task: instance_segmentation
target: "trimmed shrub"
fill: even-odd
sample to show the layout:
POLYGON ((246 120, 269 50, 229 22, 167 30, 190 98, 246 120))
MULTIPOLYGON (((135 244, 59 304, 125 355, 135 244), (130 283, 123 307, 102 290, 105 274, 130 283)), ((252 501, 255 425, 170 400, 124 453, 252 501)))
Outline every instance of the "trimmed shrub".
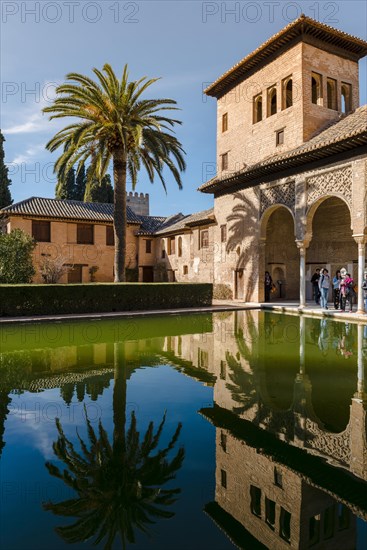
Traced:
POLYGON ((212 284, 182 283, 93 283, 91 284, 66 284, 30 285, 0 285, 0 316, 48 315, 63 314, 92 313, 149 310, 155 309, 160 310, 175 308, 188 308, 212 305, 212 284))

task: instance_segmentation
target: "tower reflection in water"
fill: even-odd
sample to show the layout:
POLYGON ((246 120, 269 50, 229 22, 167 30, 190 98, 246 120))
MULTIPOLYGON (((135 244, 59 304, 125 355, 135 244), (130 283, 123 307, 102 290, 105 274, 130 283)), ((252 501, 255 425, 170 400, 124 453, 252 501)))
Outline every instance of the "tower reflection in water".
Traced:
POLYGON ((366 547, 367 492, 366 395, 364 368, 367 345, 366 326, 254 312, 238 312, 216 320, 215 330, 204 337, 192 336, 170 340, 169 348, 198 367, 206 369, 216 376, 213 407, 203 407, 200 412, 216 427, 216 461, 215 500, 207 504, 205 510, 234 543, 243 548, 314 548, 351 550, 366 547))

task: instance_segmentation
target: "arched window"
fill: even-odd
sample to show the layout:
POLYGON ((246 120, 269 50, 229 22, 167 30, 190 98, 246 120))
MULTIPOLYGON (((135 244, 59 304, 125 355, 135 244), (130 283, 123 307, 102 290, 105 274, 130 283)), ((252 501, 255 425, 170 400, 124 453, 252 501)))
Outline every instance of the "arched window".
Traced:
POLYGON ((268 96, 267 115, 268 117, 273 115, 276 114, 277 110, 277 92, 275 86, 273 87, 268 89, 268 96))
POLYGON ((292 78, 288 77, 282 81, 282 108, 283 110, 288 108, 292 106, 293 104, 293 85, 292 78))
POLYGON ((352 88, 350 84, 342 82, 341 89, 341 109, 342 113, 346 114, 352 110, 352 88))
POLYGON ((336 80, 329 78, 327 80, 327 107, 330 109, 337 110, 337 85, 336 80))
POLYGON ((165 239, 162 239, 161 244, 161 257, 162 259, 166 257, 165 243, 165 239))
POLYGON ((311 89, 312 102, 313 104, 322 105, 322 76, 316 73, 312 73, 311 80, 311 85, 312 91, 311 89))
POLYGON ((256 123, 262 120, 262 95, 260 94, 254 98, 253 103, 253 122, 256 123))
POLYGON ((182 237, 179 237, 178 240, 178 256, 181 257, 182 257, 182 237))

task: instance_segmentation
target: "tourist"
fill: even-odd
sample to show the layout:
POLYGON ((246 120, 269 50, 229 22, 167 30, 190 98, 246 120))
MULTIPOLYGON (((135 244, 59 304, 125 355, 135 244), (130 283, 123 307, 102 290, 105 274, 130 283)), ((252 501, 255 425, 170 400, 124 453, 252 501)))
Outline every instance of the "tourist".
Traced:
POLYGON ((320 270, 321 269, 317 268, 311 279, 311 281, 313 288, 313 296, 316 304, 319 304, 320 300, 320 294, 319 284, 320 274, 320 270))
POLYGON ((267 271, 265 271, 265 278, 264 282, 265 292, 265 302, 269 302, 270 300, 270 295, 272 288, 273 284, 272 279, 269 272, 267 271))
POLYGON ((362 284, 363 293, 364 297, 364 307, 366 314, 367 312, 367 271, 365 271, 364 274, 364 278, 362 284))
POLYGON ((350 274, 346 273, 345 277, 342 277, 340 284, 341 302, 341 309, 345 312, 347 302, 349 305, 349 311, 352 312, 353 310, 353 300, 355 292, 354 291, 354 281, 350 274))
POLYGON ((341 275, 340 270, 337 270, 335 275, 333 279, 333 295, 334 307, 337 311, 340 307, 340 287, 341 275))
POLYGON ((321 303, 321 307, 325 309, 328 309, 328 296, 330 285, 330 277, 326 268, 324 268, 321 272, 319 280, 319 284, 321 303))

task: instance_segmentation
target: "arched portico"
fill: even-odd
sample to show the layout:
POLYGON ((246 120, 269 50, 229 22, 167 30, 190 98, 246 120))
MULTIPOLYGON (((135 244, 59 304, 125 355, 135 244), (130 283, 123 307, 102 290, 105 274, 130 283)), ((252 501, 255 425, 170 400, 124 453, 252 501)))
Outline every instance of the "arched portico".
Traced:
MULTIPOLYGON (((261 219, 260 230, 260 239, 264 246, 264 271, 269 271, 270 274, 276 287, 276 291, 273 296, 278 299, 296 299, 299 294, 299 266, 297 246, 295 240, 295 225, 293 213, 287 206, 280 204, 275 204, 268 208, 264 213, 261 219)), ((260 278, 260 284, 263 285, 263 274, 260 278)))
MULTIPOLYGON (((353 232, 351 226, 351 214, 348 206, 344 199, 339 196, 324 196, 310 206, 306 219, 307 232, 310 237, 310 241, 307 251, 306 274, 306 280, 309 281, 316 268, 327 268, 331 278, 335 275, 336 270, 345 267, 350 274, 357 280, 357 272, 358 254, 357 245, 353 237, 353 232)), ((308 288, 308 298, 312 299, 312 293, 311 288, 308 288)), ((330 288, 329 299, 332 299, 332 291, 330 288)), ((309 282, 305 284, 310 286, 309 282)))
POLYGON ((362 280, 365 267, 365 235, 356 235, 353 230, 353 211, 350 203, 341 193, 329 193, 319 197, 309 205, 304 215, 303 230, 303 237, 296 241, 300 251, 300 307, 304 307, 306 303, 306 297, 310 298, 311 291, 309 282, 313 272, 318 267, 327 267, 332 278, 336 270, 345 267, 352 275, 358 286, 358 312, 364 312, 362 287, 358 282, 362 280))

